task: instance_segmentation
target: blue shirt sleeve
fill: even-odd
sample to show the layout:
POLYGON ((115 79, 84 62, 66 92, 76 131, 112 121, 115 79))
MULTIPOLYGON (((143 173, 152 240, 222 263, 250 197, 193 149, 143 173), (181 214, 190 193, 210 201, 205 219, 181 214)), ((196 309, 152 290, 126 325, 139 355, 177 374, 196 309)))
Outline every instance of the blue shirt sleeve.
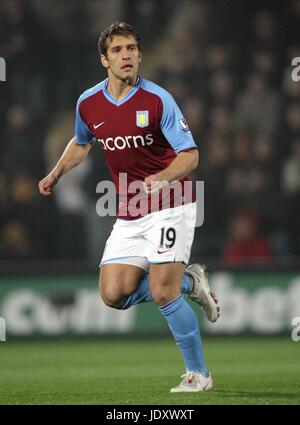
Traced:
POLYGON ((90 131, 88 127, 84 121, 80 113, 80 109, 79 108, 81 99, 79 97, 76 108, 76 114, 75 133, 76 139, 78 144, 84 145, 92 142, 93 140, 93 136, 90 131))
POLYGON ((178 153, 181 151, 189 149, 197 148, 190 130, 187 123, 174 99, 168 92, 164 91, 164 95, 161 98, 163 105, 163 112, 160 124, 160 127, 162 132, 176 153, 178 153))

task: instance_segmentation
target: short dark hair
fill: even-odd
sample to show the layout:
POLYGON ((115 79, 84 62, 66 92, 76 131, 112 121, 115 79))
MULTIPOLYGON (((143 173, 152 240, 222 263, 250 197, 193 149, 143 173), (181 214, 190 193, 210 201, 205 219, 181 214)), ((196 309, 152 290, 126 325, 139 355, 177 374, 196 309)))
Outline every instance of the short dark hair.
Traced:
POLYGON ((123 36, 127 37, 129 36, 133 36, 137 44, 138 49, 141 50, 141 39, 139 35, 131 25, 125 22, 116 21, 103 31, 100 36, 98 42, 98 50, 100 54, 106 56, 108 47, 106 42, 109 38, 110 42, 114 36, 123 36))

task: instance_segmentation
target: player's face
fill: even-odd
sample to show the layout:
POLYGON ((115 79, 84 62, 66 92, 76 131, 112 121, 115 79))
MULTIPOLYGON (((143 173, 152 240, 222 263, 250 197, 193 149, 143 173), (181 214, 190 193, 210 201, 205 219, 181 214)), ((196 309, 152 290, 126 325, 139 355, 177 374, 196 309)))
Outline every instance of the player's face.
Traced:
POLYGON ((125 36, 114 36, 111 41, 108 45, 107 53, 106 57, 103 55, 101 55, 101 61, 104 67, 113 75, 117 78, 123 80, 123 81, 136 79, 135 78, 138 72, 139 65, 141 61, 141 54, 137 46, 137 44, 133 36, 123 37, 125 36))

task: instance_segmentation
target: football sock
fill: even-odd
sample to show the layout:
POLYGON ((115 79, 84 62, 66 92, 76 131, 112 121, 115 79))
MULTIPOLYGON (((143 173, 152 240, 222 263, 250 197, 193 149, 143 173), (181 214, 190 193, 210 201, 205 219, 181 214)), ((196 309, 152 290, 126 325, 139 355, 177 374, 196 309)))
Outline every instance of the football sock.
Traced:
MULTIPOLYGON (((128 308, 133 305, 139 304, 140 303, 144 303, 153 301, 153 297, 149 288, 149 274, 147 273, 141 280, 138 287, 134 293, 128 296, 122 308, 124 310, 128 308)), ((192 278, 184 273, 181 285, 181 294, 187 294, 191 292, 193 283, 192 282, 192 278)))
POLYGON ((208 371, 205 365, 205 363, 199 326, 197 318, 193 310, 185 300, 182 294, 178 296, 178 297, 166 305, 159 308, 160 311, 167 321, 177 345, 181 351, 185 364, 187 370, 200 373, 206 377, 208 377, 208 371))

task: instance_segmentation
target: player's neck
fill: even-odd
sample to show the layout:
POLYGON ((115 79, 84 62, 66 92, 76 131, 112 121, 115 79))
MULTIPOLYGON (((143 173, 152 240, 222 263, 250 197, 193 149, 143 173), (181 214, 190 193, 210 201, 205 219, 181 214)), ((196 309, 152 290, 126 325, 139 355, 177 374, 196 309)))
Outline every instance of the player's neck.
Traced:
POLYGON ((132 80, 130 79, 123 81, 114 77, 114 76, 109 75, 109 77, 107 87, 107 91, 110 95, 113 98, 117 101, 120 101, 127 96, 127 95, 130 91, 136 84, 138 80, 138 78, 136 75, 132 80))

